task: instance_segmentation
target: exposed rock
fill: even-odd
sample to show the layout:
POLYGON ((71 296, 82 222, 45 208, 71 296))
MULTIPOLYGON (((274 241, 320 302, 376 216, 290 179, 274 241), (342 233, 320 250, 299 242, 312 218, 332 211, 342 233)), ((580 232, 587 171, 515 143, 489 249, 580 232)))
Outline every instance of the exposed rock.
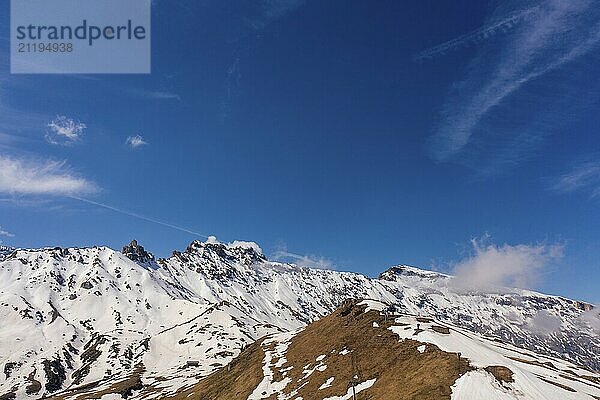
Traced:
POLYGON ((127 245, 123 247, 122 252, 126 257, 135 262, 143 266, 147 267, 151 267, 156 266, 156 261, 154 255, 146 251, 143 246, 139 245, 137 241, 134 239, 127 245))
POLYGON ((45 389, 49 392, 54 392, 62 388, 62 385, 66 378, 66 374, 65 369, 60 359, 55 359, 50 361, 48 360, 43 360, 44 371, 46 376, 46 380, 45 389))

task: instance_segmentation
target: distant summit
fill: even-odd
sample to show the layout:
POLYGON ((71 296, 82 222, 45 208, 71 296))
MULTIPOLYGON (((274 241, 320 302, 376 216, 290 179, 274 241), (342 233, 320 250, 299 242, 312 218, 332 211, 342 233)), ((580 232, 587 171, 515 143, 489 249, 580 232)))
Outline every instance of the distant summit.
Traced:
POLYGON ((205 259, 213 260, 218 259, 242 264, 248 266, 256 262, 262 262, 267 261, 267 258, 258 244, 254 242, 240 241, 237 240, 230 243, 225 243, 219 242, 213 235, 204 242, 195 240, 186 248, 185 253, 201 256, 205 259))
POLYGON ((154 266, 156 263, 154 255, 146 251, 143 246, 139 245, 136 239, 134 239, 127 245, 122 248, 122 252, 126 257, 135 262, 143 266, 154 266))
POLYGON ((425 270, 410 266, 404 265, 397 265, 399 266, 394 266, 388 269, 379 275, 379 279, 388 281, 395 282, 403 278, 410 277, 434 281, 441 279, 448 279, 452 276, 437 272, 425 270))

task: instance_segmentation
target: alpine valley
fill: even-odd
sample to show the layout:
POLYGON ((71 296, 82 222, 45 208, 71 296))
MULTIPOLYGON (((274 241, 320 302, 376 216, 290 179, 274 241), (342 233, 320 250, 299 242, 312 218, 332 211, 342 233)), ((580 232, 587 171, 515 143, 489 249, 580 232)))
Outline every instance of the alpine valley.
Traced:
POLYGON ((461 286, 452 276, 405 266, 393 266, 375 279, 355 273, 315 269, 269 260, 254 242, 221 243, 212 239, 205 242, 194 241, 183 252, 175 251, 168 259, 157 259, 134 240, 119 252, 106 247, 22 249, 0 247, 0 399, 240 399, 340 400, 345 399, 590 399, 600 400, 600 338, 598 309, 584 302, 518 289, 496 288, 483 291, 461 286))

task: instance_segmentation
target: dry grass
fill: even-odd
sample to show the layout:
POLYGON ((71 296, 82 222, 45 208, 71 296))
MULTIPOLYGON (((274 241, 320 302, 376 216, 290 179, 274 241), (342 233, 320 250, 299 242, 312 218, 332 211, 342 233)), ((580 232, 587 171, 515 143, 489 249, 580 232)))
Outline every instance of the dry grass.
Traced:
POLYGON ((450 331, 448 327, 440 326, 436 325, 432 325, 431 328, 434 331, 441 334, 450 334, 450 331))
POLYGON ((507 357, 509 358, 515 361, 516 361, 527 364, 537 366, 548 369, 554 371, 559 371, 551 362, 547 362, 543 363, 536 360, 526 360, 521 358, 515 357, 507 357))
POLYGON ((540 376, 538 376, 538 378, 545 382, 553 385, 568 391, 572 392, 576 392, 577 391, 573 389, 568 386, 550 380, 540 376))
POLYGON ((504 366, 489 366, 485 368, 485 372, 486 371, 494 376, 498 382, 502 383, 510 383, 514 382, 513 373, 510 369, 504 366))
POLYGON ((293 340, 286 354, 287 362, 282 368, 293 367, 287 374, 292 378, 292 383, 286 387, 286 393, 296 389, 305 400, 345 394, 350 381, 356 374, 358 382, 376 378, 375 384, 368 390, 357 395, 359 399, 383 399, 387 400, 402 399, 449 399, 451 392, 450 386, 469 369, 467 360, 458 358, 457 354, 446 353, 431 344, 423 354, 416 349, 422 344, 411 340, 399 341, 398 336, 387 329, 391 325, 391 321, 387 321, 376 311, 364 312, 365 306, 356 306, 356 302, 348 301, 331 315, 310 325, 293 340), (315 371, 308 379, 303 380, 302 368, 310 363, 312 368, 316 364, 315 359, 322 354, 327 355, 322 363, 328 365, 324 372, 315 371), (331 376, 335 377, 331 387, 323 390, 317 389, 331 376), (340 355, 339 351, 345 348, 352 352, 346 355, 340 355), (373 322, 377 323, 378 327, 373 327, 373 322))

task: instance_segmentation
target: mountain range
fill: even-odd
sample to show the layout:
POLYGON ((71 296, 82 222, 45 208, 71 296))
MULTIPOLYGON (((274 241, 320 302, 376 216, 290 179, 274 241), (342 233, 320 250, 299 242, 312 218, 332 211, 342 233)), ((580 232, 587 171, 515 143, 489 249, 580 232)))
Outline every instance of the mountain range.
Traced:
POLYGON ((392 267, 375 279, 355 273, 308 268, 269 260, 254 242, 221 243, 212 239, 205 242, 194 241, 183 251, 175 251, 169 258, 157 259, 134 240, 118 252, 107 247, 20 249, 0 247, 0 399, 56 398, 61 399, 173 398, 224 399, 322 399, 379 398, 600 399, 600 335, 598 310, 588 303, 521 289, 503 288, 476 289, 463 286, 453 276, 402 265, 392 267))

